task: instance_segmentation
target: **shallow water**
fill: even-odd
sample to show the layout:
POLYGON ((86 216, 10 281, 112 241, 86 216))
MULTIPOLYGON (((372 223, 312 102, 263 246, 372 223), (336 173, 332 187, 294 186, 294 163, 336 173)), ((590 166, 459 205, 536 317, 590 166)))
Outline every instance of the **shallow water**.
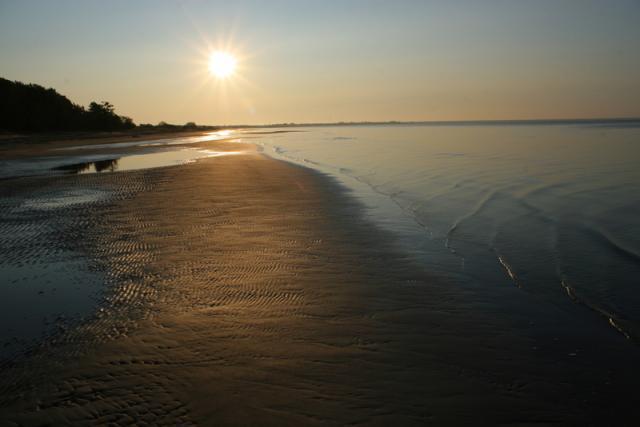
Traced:
POLYGON ((380 225, 395 232, 401 245, 431 270, 451 277, 466 285, 485 287, 489 293, 493 286, 515 286, 530 295, 533 301, 561 303, 571 300, 587 307, 593 315, 612 326, 612 331, 634 340, 640 339, 640 293, 637 288, 640 269, 640 128, 632 126, 565 125, 356 126, 307 128, 305 132, 267 135, 259 140, 268 154, 324 171, 341 179, 368 208, 369 215, 380 225))
POLYGON ((193 162, 204 158, 243 154, 243 151, 218 151, 200 147, 189 147, 191 145, 230 139, 234 132, 229 130, 208 133, 203 135, 162 139, 147 140, 143 139, 131 142, 119 142, 103 144, 80 145, 54 149, 40 156, 18 159, 0 160, 0 178, 11 178, 23 176, 31 176, 57 174, 79 174, 124 171, 181 165, 193 162))
POLYGON ((57 167, 56 169, 65 172, 81 174, 110 172, 136 170, 178 165, 187 164, 203 158, 243 154, 243 151, 218 151, 199 149, 182 149, 180 150, 174 150, 131 155, 127 155, 111 159, 87 161, 57 167))
POLYGON ((71 215, 70 208, 80 212, 92 209, 107 200, 109 192, 101 190, 74 187, 49 188, 41 183, 39 187, 27 192, 7 196, 4 190, 0 203, 0 365, 13 357, 27 352, 44 338, 62 331, 81 320, 91 316, 95 311, 104 291, 105 275, 93 268, 83 248, 83 233, 86 227, 86 214, 71 215))
POLYGON ((205 142, 210 142, 222 140, 227 138, 234 132, 231 130, 222 130, 220 131, 210 132, 203 135, 173 138, 149 139, 141 139, 136 141, 128 142, 82 145, 56 149, 56 151, 64 151, 87 150, 102 149, 118 147, 118 148, 135 147, 150 147, 167 146, 193 144, 205 142))

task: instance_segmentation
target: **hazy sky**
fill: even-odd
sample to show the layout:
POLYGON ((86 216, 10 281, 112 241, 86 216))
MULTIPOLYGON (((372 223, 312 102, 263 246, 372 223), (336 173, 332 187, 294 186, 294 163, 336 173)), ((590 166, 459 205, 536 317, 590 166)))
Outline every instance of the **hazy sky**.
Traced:
POLYGON ((93 100, 109 100, 120 114, 130 115, 137 123, 165 121, 180 123, 188 121, 210 124, 327 121, 500 119, 640 116, 640 0, 564 0, 334 1, 196 1, 98 1, 0 0, 0 77, 54 87, 75 102, 86 105, 93 100), (207 75, 207 50, 225 46, 241 58, 238 74, 223 83, 207 75))

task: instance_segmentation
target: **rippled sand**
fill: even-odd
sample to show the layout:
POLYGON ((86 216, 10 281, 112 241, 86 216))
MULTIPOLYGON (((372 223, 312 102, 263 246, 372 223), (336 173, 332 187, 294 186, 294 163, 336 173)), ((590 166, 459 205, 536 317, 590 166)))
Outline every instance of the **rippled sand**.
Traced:
MULTIPOLYGON (((100 274, 106 287, 98 302, 99 311, 92 319, 53 334, 49 340, 5 364, 0 381, 0 419, 5 424, 86 424, 187 425, 416 424, 575 423, 628 418, 637 372, 628 370, 639 353, 598 321, 578 328, 562 310, 539 312, 513 289, 505 289, 503 297, 510 302, 508 310, 485 299, 477 289, 461 288, 423 271, 394 246, 393 239, 364 220, 360 208, 342 188, 325 176, 254 153, 207 159, 189 165, 108 174, 8 180, 0 185, 4 200, 51 196, 52 203, 63 194, 100 194, 66 205, 51 219, 44 210, 14 219, 27 225, 44 219, 59 233, 47 234, 50 250, 70 248, 89 260, 89 270, 100 274), (598 349, 585 347, 591 334, 606 335, 598 349)), ((3 257, 11 253, 11 242, 4 238, 3 257)), ((27 246, 38 248, 38 232, 27 246)))

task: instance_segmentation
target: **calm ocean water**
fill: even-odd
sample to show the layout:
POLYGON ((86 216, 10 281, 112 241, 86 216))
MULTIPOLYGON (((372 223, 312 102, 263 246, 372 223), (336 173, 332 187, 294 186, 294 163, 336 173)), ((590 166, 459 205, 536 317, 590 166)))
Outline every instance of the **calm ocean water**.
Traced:
POLYGON ((466 285, 479 287, 516 286, 538 303, 560 304, 569 300, 589 308, 589 312, 611 326, 613 333, 620 333, 632 340, 640 339, 640 126, 581 125, 560 125, 356 126, 303 128, 298 132, 270 134, 258 139, 268 154, 320 170, 339 179, 363 202, 371 219, 395 234, 403 248, 429 269, 466 285))

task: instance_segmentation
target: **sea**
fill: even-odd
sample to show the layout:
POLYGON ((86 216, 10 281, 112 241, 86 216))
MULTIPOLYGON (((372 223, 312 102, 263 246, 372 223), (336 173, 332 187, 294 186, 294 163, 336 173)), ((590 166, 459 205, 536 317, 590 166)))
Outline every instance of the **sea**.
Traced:
POLYGON ((456 286, 470 287, 489 294, 502 287, 515 287, 534 303, 563 307, 568 302, 587 308, 581 311, 611 327, 611 333, 620 334, 633 343, 640 341, 640 122, 490 123, 361 125, 305 127, 251 136, 269 156, 315 169, 338 180, 363 204, 368 221, 391 232, 398 246, 429 271, 449 279, 456 286))

